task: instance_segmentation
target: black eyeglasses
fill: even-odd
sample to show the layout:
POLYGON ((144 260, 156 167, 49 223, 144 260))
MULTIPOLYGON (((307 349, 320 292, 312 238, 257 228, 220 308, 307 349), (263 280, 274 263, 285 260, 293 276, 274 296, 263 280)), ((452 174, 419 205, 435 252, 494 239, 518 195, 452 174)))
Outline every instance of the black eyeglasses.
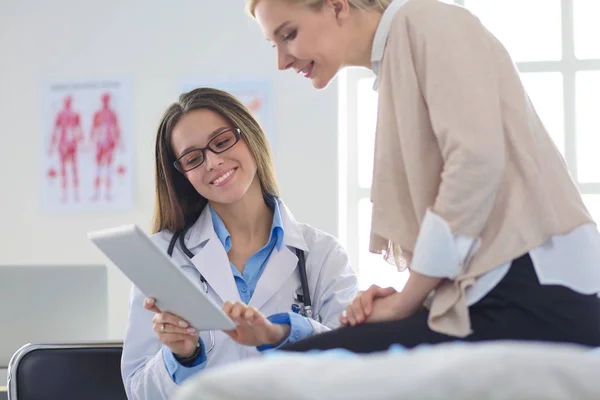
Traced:
POLYGON ((237 128, 231 128, 220 133, 208 142, 207 146, 204 148, 198 148, 188 151, 177 159, 174 163, 175 168, 182 173, 190 171, 200 166, 206 160, 206 151, 208 150, 216 154, 220 154, 232 148, 241 138, 241 131, 237 128))

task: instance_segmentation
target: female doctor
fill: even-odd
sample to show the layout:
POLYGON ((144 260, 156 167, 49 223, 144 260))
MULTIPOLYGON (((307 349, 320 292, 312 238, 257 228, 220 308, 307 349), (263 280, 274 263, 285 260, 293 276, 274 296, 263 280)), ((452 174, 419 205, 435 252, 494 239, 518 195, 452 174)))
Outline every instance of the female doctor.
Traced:
POLYGON ((371 69, 376 75, 378 110, 371 198, 373 205, 370 251, 384 254, 400 268, 410 268, 410 276, 402 292, 374 287, 361 294, 341 316, 343 328, 285 346, 290 350, 344 348, 362 353, 383 350, 396 343, 411 347, 423 343, 438 343, 458 340, 477 341, 505 339, 576 343, 589 346, 600 345, 600 236, 561 157, 527 96, 514 64, 504 46, 467 9, 435 0, 248 0, 249 10, 277 51, 279 69, 293 69, 308 78, 316 89, 325 88, 343 66, 359 66, 371 69))
POLYGON ((258 355, 265 349, 274 348, 339 326, 339 315, 358 293, 356 274, 349 264, 345 251, 333 237, 307 225, 296 222, 279 197, 270 149, 265 134, 247 109, 230 94, 214 89, 202 88, 181 95, 178 102, 169 107, 162 118, 156 138, 156 205, 153 241, 173 257, 185 272, 204 286, 208 294, 237 324, 237 330, 228 332, 214 331, 199 333, 180 317, 161 311, 134 286, 131 297, 129 321, 123 348, 122 374, 129 399, 167 399, 185 379, 206 369, 258 355), (312 318, 300 314, 309 296, 312 300, 312 318), (305 263, 307 294, 299 271, 305 263))

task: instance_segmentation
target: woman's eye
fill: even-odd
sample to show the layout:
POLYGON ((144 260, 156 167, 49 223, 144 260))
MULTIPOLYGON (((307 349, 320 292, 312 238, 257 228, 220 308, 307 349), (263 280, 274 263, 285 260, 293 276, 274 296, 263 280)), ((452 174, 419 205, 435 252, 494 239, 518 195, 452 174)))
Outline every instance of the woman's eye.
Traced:
POLYGON ((191 157, 186 160, 186 164, 192 164, 198 161, 199 159, 199 157, 198 156, 194 156, 192 157, 191 157))
POLYGON ((224 139, 217 142, 216 145, 217 148, 221 148, 225 147, 229 144, 230 140, 229 138, 225 139, 224 139))
POLYGON ((285 41, 289 41, 295 39, 297 35, 297 29, 295 29, 293 30, 287 34, 283 36, 282 40, 285 42, 285 41))

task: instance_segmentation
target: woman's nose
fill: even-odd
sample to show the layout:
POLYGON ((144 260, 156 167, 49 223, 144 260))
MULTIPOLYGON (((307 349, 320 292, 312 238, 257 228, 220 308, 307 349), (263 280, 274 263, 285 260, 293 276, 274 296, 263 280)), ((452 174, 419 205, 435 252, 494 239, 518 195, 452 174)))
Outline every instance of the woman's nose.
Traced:
POLYGON ((294 57, 289 54, 285 49, 278 48, 277 50, 278 54, 278 69, 280 70, 284 70, 288 69, 293 65, 294 57))
POLYGON ((219 165, 222 164, 223 161, 219 154, 216 154, 210 151, 206 151, 204 164, 207 171, 211 171, 212 170, 219 165))

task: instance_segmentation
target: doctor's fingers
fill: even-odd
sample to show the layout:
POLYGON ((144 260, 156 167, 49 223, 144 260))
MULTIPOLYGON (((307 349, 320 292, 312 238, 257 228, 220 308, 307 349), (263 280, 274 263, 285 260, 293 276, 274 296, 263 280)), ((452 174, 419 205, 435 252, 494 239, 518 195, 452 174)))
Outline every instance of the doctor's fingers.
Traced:
POLYGON ((357 324, 357 318, 355 315, 354 309, 354 305, 360 297, 356 298, 351 304, 347 306, 342 315, 340 319, 343 325, 348 325, 353 326, 357 324))
POLYGON ((156 313, 160 313, 161 311, 155 304, 155 299, 150 297, 147 297, 145 300, 143 305, 145 309, 156 313))
POLYGON ((235 320, 240 320, 242 316, 242 314, 246 312, 247 306, 239 301, 234 304, 230 305, 226 303, 228 312, 225 309, 225 305, 223 308, 224 310, 230 317, 231 318, 235 320))
POLYGON ((248 306, 243 314, 243 318, 247 321, 251 322, 260 318, 263 315, 253 306, 248 306))
POLYGON ((358 296, 348 308, 351 309, 347 314, 351 325, 359 324, 365 321, 367 316, 364 310, 363 299, 365 298, 362 296, 358 296))
POLYGON ((180 327, 167 323, 153 323, 153 331, 159 335, 166 334, 177 334, 190 336, 197 335, 198 331, 191 327, 184 328, 180 327))
POLYGON ((172 325, 176 327, 185 328, 189 328, 189 323, 186 321, 170 313, 165 312, 161 312, 154 315, 152 322, 157 325, 164 324, 168 324, 172 325))
POLYGON ((233 303, 229 302, 230 301, 225 301, 222 307, 222 311, 226 314, 229 315, 230 312, 233 307, 233 303))

